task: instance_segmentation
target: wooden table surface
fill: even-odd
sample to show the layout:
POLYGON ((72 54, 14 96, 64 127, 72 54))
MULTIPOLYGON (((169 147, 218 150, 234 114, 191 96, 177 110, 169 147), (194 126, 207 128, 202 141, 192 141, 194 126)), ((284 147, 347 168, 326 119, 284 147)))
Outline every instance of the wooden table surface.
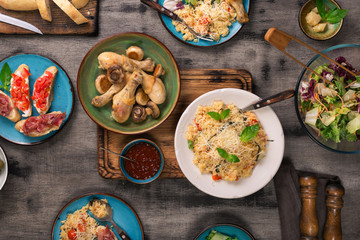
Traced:
MULTIPOLYGON (((90 192, 107 192, 118 196, 129 202, 137 212, 143 224, 146 239, 180 239, 189 240, 208 225, 216 223, 233 223, 246 227, 258 240, 269 240, 280 239, 280 223, 273 181, 256 193, 245 198, 230 200, 220 199, 209 196, 195 188, 187 179, 161 179, 147 185, 140 186, 124 181, 103 179, 97 172, 97 151, 96 147, 97 125, 85 114, 76 95, 75 107, 72 118, 65 128, 47 143, 31 147, 17 146, 0 138, 0 144, 7 153, 9 164, 9 174, 6 184, 0 192, 0 239, 49 239, 53 221, 59 210, 72 198, 90 192)), ((360 6, 357 1, 347 0, 338 0, 343 9, 349 9, 343 28, 335 38, 327 41, 317 41, 307 38, 300 29, 297 18, 303 0, 251 0, 250 20, 235 38, 223 45, 206 49, 197 48, 186 45, 173 38, 162 25, 157 13, 142 4, 137 0, 102 0, 100 4, 99 36, 6 36, 0 35, 0 58, 17 53, 34 53, 50 57, 56 61, 66 70, 75 86, 78 68, 83 57, 92 46, 100 40, 116 33, 135 31, 152 35, 164 43, 174 55, 181 69, 200 68, 244 68, 250 71, 254 79, 254 93, 263 98, 284 89, 294 88, 299 74, 302 68, 264 41, 264 35, 269 27, 276 27, 296 37, 319 50, 323 50, 334 45, 346 43, 359 44, 360 22, 360 6)), ((358 204, 360 197, 359 155, 346 155, 330 152, 316 145, 305 133, 298 122, 293 99, 273 106, 283 125, 286 140, 285 147, 284 160, 292 162, 298 169, 338 175, 342 179, 346 192, 344 198, 345 205, 342 211, 343 239, 357 239, 360 235, 360 210, 358 204)), ((289 51, 306 63, 314 55, 306 49, 291 45, 289 51)))

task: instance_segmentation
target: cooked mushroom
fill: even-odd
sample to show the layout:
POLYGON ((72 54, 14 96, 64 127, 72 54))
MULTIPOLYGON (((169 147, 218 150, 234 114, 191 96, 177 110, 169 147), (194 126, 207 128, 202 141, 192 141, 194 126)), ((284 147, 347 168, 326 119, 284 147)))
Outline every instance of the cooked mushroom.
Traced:
POLYGON ((130 46, 126 51, 127 56, 132 59, 139 60, 139 61, 143 59, 144 55, 144 54, 143 50, 139 47, 135 46, 130 46))
POLYGON ((121 66, 117 65, 112 65, 114 66, 109 67, 107 71, 107 77, 109 81, 113 84, 117 84, 124 80, 124 74, 122 69, 121 66))
POLYGON ((160 110, 156 104, 154 102, 150 101, 146 104, 146 111, 147 115, 151 115, 152 117, 156 119, 157 118, 160 116, 160 110))
POLYGON ((141 87, 137 90, 135 97, 136 101, 139 105, 145 106, 149 100, 149 98, 147 94, 145 94, 145 93, 141 87))
POLYGON ((110 83, 108 79, 104 74, 101 74, 96 78, 95 83, 95 87, 97 91, 101 94, 103 94, 108 91, 112 84, 110 83))
POLYGON ((134 123, 139 123, 144 121, 146 119, 148 114, 147 113, 145 109, 145 107, 139 105, 135 105, 137 106, 134 106, 132 110, 131 117, 132 121, 136 122, 134 123))
POLYGON ((163 68, 161 64, 157 64, 153 73, 153 76, 157 77, 157 78, 165 74, 165 70, 163 68))

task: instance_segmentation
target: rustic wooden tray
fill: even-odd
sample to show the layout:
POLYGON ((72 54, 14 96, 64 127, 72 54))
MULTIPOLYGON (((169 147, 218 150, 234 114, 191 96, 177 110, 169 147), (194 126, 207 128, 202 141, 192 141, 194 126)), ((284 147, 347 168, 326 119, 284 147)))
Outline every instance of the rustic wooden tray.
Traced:
POLYGON ((176 107, 170 117, 162 124, 156 128, 146 133, 137 135, 125 135, 114 133, 98 126, 98 172, 102 177, 112 179, 125 179, 120 169, 119 158, 113 154, 101 150, 100 147, 103 147, 115 152, 120 153, 125 144, 137 138, 146 138, 155 141, 161 148, 164 154, 165 160, 164 168, 160 178, 183 178, 184 176, 179 166, 175 156, 174 145, 174 135, 177 123, 182 113, 191 102, 201 95, 212 90, 223 88, 239 88, 252 92, 252 78, 250 73, 243 69, 194 69, 190 70, 184 70, 180 71, 181 77, 181 92, 179 100, 176 107))
MULTIPOLYGON (((83 34, 96 35, 98 32, 98 0, 90 0, 88 4, 84 7, 78 10, 90 21, 84 24, 78 25, 69 18, 54 2, 50 1, 51 10, 52 14, 52 22, 49 22, 41 18, 40 14, 38 10, 30 11, 11 11, 4 9, 0 7, 0 13, 28 22, 39 28, 44 34, 49 34, 68 35, 72 34, 77 35, 83 34)), ((33 32, 19 27, 4 23, 0 22, 0 33, 7 34, 38 34, 33 32)))

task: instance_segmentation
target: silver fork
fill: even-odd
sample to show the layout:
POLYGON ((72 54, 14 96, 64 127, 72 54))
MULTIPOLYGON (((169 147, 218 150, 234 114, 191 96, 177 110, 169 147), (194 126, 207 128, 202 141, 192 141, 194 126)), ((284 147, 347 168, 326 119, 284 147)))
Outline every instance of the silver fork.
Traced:
POLYGON ((213 37, 212 37, 209 35, 202 35, 194 30, 183 21, 178 15, 166 8, 157 3, 156 0, 141 0, 141 2, 147 5, 161 13, 169 17, 174 20, 179 22, 185 26, 190 32, 198 38, 207 41, 214 41, 213 37))

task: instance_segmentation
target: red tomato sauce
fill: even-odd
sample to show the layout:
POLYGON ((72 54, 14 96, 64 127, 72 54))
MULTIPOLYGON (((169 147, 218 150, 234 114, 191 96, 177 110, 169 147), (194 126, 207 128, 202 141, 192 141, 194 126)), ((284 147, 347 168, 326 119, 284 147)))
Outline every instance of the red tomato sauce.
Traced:
POLYGON ((51 86, 53 79, 53 74, 49 71, 45 71, 45 72, 44 76, 38 78, 34 86, 34 92, 32 98, 34 100, 36 100, 36 107, 43 111, 46 110, 47 104, 47 98, 49 95, 51 90, 51 86))
POLYGON ((24 68, 21 73, 21 76, 15 75, 17 74, 12 74, 13 80, 10 92, 11 96, 15 103, 15 106, 20 110, 24 112, 25 111, 29 108, 30 104, 29 93, 29 86, 26 82, 25 78, 26 78, 31 74, 24 68))
POLYGON ((159 151, 152 145, 148 143, 140 142, 142 143, 137 143, 130 147, 126 153, 125 156, 129 158, 134 160, 134 162, 128 160, 124 160, 124 166, 126 171, 130 176, 134 178, 143 180, 148 179, 156 175, 156 173, 160 170, 161 162, 161 157, 159 151))

